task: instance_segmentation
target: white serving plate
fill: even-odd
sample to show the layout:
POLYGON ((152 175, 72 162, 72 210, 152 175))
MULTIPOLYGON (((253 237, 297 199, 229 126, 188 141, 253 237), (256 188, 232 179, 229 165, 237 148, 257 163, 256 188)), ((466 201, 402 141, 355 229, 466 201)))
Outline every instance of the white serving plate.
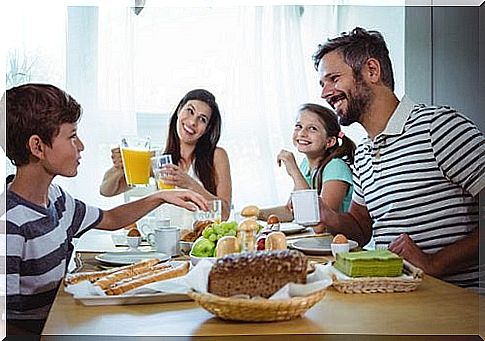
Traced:
POLYGON ((136 262, 148 259, 159 258, 162 262, 170 259, 171 257, 163 253, 152 251, 144 252, 146 251, 127 251, 125 252, 109 252, 105 253, 95 256, 95 259, 103 263, 114 265, 127 265, 132 264, 136 262))
POLYGON ((297 233, 302 232, 308 228, 305 226, 291 222, 283 222, 285 223, 280 223, 280 231, 286 234, 293 234, 297 233))
POLYGON ((107 296, 84 296, 80 297, 74 296, 75 299, 80 301, 83 305, 90 306, 113 305, 147 304, 152 303, 162 303, 169 302, 186 301, 193 300, 186 294, 162 293, 156 293, 154 294, 144 294, 128 296, 121 295, 107 296))
MULTIPOLYGON (((327 254, 331 253, 331 244, 332 240, 328 238, 306 238, 297 240, 290 244, 292 248, 299 250, 305 253, 312 254, 327 254)), ((352 240, 348 240, 350 251, 358 246, 358 243, 352 240)))

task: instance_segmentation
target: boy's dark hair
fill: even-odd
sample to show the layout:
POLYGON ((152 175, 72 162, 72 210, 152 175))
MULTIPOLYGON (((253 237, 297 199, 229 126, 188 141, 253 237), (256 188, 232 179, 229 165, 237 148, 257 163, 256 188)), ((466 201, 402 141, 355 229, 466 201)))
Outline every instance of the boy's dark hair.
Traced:
POLYGON ((29 138, 33 135, 38 135, 46 145, 52 146, 52 139, 59 133, 60 127, 63 123, 76 123, 79 119, 81 115, 81 107, 72 97, 62 90, 52 85, 46 84, 26 84, 6 90, 6 154, 15 166, 22 166, 28 164, 32 155, 28 147, 29 138))
POLYGON ((360 80, 362 67, 369 58, 374 58, 379 61, 381 68, 381 79, 385 85, 394 91, 394 80, 392 66, 389 56, 389 52, 383 36, 377 31, 368 31, 359 27, 357 27, 348 33, 344 32, 338 37, 332 39, 328 39, 325 44, 319 44, 317 50, 313 56, 314 65, 316 70, 323 56, 335 50, 342 54, 345 63, 351 67, 355 78, 360 80))

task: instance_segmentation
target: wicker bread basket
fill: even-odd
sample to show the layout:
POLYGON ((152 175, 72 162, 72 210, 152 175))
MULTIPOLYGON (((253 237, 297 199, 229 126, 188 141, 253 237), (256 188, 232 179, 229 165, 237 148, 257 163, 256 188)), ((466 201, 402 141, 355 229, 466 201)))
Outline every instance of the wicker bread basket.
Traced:
POLYGON ((393 277, 372 277, 354 278, 347 280, 339 280, 335 277, 333 280, 333 287, 340 292, 347 293, 380 293, 403 292, 407 292, 415 290, 420 284, 422 280, 423 271, 405 260, 404 261, 403 273, 412 276, 411 278, 393 277))
POLYGON ((222 297, 207 293, 190 292, 189 296, 205 309, 221 319, 254 322, 284 321, 300 317, 309 309, 324 297, 326 293, 326 289, 322 289, 308 296, 294 297, 290 299, 280 300, 234 298, 222 297))

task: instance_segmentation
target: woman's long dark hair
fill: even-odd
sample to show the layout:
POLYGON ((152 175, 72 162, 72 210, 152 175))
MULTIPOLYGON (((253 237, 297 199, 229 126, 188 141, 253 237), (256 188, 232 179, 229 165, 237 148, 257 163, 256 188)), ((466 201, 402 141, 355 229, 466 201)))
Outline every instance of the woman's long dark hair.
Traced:
POLYGON ((312 176, 312 187, 316 189, 320 195, 323 186, 322 177, 323 170, 330 160, 334 158, 342 158, 349 166, 353 164, 354 160, 354 155, 356 147, 353 141, 345 135, 340 138, 339 135, 341 128, 338 121, 338 117, 332 110, 316 104, 306 103, 301 106, 299 110, 300 115, 305 111, 309 111, 317 115, 324 126, 328 137, 334 137, 337 139, 337 143, 333 146, 327 149, 326 149, 324 157, 319 163, 319 164, 312 176))
POLYGON ((207 191, 208 191, 216 196, 215 168, 213 163, 215 150, 221 134, 221 117, 219 109, 213 94, 206 90, 202 89, 196 89, 188 92, 180 101, 170 119, 167 141, 164 153, 171 153, 174 164, 179 164, 181 158, 180 149, 180 140, 177 131, 177 121, 179 112, 186 103, 191 100, 198 100, 207 104, 211 110, 211 116, 205 132, 198 140, 195 147, 194 172, 201 181, 207 191))

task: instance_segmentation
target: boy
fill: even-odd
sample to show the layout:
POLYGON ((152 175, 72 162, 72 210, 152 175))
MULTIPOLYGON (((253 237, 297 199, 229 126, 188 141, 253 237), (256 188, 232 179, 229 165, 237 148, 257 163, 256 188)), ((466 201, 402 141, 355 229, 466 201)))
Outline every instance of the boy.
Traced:
POLYGON ((71 241, 91 228, 114 230, 132 223, 163 203, 171 203, 193 211, 198 207, 207 211, 207 204, 204 198, 196 193, 184 190, 159 191, 137 201, 122 205, 107 211, 87 205, 71 196, 51 181, 57 175, 75 177, 84 146, 76 132, 81 113, 81 107, 71 96, 54 86, 45 84, 27 84, 7 90, 6 95, 7 146, 6 155, 17 167, 16 176, 6 190, 7 272, 7 319, 10 332, 18 328, 36 333, 40 333, 59 285, 65 273, 72 250, 71 241))

